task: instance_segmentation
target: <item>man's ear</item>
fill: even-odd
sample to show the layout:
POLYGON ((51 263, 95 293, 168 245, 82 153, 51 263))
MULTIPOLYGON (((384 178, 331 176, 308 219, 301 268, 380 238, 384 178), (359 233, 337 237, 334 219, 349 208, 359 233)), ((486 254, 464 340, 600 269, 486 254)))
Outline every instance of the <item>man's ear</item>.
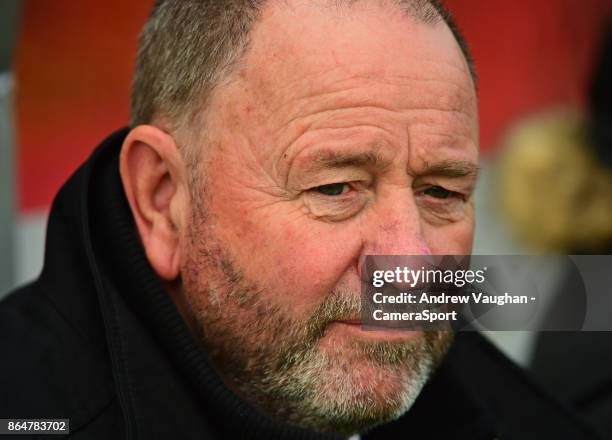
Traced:
POLYGON ((156 127, 148 125, 141 125, 132 129, 124 141, 120 156, 120 174, 129 204, 148 259, 157 274, 165 281, 173 281, 178 277, 180 265, 180 237, 185 228, 188 197, 186 170, 182 156, 172 136, 156 127))

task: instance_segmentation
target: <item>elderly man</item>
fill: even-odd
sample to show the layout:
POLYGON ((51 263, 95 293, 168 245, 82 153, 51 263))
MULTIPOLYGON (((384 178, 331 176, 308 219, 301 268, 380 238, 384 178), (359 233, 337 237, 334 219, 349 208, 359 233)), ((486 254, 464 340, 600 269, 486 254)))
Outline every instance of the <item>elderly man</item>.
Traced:
POLYGON ((458 335, 447 356, 453 337, 450 332, 363 331, 359 325, 360 270, 366 255, 469 254, 475 225, 472 196, 477 171, 478 127, 474 78, 466 48, 446 12, 433 0, 302 0, 196 0, 159 2, 143 30, 134 83, 131 128, 110 136, 59 192, 50 215, 45 266, 39 279, 8 298, 0 307, 0 333, 2 351, 0 417, 68 417, 74 438, 265 438, 451 438, 455 439, 530 438, 590 438, 590 433, 564 408, 547 397, 476 333, 458 335))

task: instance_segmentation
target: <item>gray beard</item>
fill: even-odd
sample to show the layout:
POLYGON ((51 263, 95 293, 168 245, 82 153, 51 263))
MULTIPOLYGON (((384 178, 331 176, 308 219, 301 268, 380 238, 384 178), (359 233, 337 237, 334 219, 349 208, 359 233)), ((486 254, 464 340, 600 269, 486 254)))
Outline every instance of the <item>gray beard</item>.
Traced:
MULTIPOLYGON (((403 343, 344 339, 327 351, 318 347, 330 322, 359 316, 361 305, 355 294, 339 288, 328 294, 307 320, 293 319, 290 313, 268 299, 256 283, 246 279, 229 254, 214 239, 200 216, 200 223, 192 222, 192 245, 182 271, 183 290, 198 326, 198 336, 212 363, 227 385, 243 399, 269 416, 300 427, 322 432, 331 432, 348 436, 398 418, 409 409, 450 346, 453 337, 451 332, 426 332, 419 338, 403 343), (380 390, 378 384, 393 378, 393 386, 380 390), (367 381, 359 376, 363 368, 369 372, 367 381)), ((290 295, 296 293, 289 291, 276 293, 290 295)))

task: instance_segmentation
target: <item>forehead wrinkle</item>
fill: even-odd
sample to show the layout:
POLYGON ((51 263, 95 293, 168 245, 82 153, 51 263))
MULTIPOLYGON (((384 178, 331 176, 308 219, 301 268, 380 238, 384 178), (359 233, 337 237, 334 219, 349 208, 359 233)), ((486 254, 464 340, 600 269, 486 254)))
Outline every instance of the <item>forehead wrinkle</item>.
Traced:
MULTIPOLYGON (((290 137, 281 141, 279 147, 282 151, 286 151, 302 137, 306 135, 329 135, 332 139, 334 130, 347 130, 366 129, 379 130, 385 132, 385 134, 393 136, 395 133, 383 124, 368 123, 367 120, 374 112, 378 111, 389 112, 391 117, 397 119, 397 115, 393 114, 393 110, 382 107, 374 106, 354 106, 348 105, 342 107, 320 111, 315 111, 306 115, 295 116, 278 130, 282 133, 291 133, 290 137), (345 116, 343 110, 353 113, 345 116), (369 111, 370 113, 364 114, 369 111)), ((283 136, 278 136, 279 141, 283 136)))
MULTIPOLYGON (((368 148, 375 148, 376 158, 379 165, 391 160, 384 157, 381 151, 384 145, 392 144, 384 137, 391 132, 374 125, 360 125, 347 128, 324 128, 311 130, 295 139, 294 142, 285 149, 285 153, 281 155, 275 165, 275 170, 281 167, 276 165, 283 159, 289 156, 289 158, 282 168, 286 170, 285 175, 285 184, 286 186, 295 162, 301 154, 305 154, 310 149, 315 149, 320 148, 326 144, 335 144, 342 140, 348 144, 352 142, 352 135, 346 135, 347 130, 357 133, 357 136, 363 136, 367 138, 367 141, 356 141, 355 144, 360 145, 364 145, 368 148), (344 135, 331 136, 318 140, 304 140, 306 146, 302 148, 293 155, 289 150, 293 148, 299 148, 299 145, 295 145, 301 136, 319 136, 321 132, 326 133, 340 132, 344 135)), ((364 152, 362 151, 352 152, 328 147, 328 152, 340 154, 359 154, 364 152)), ((310 155, 316 155, 316 152, 310 155)), ((305 161, 308 159, 300 159, 305 161)))
POLYGON ((371 88, 372 84, 361 84, 353 86, 352 82, 361 78, 356 76, 349 79, 336 80, 334 84, 341 84, 345 87, 338 87, 331 90, 325 88, 329 85, 322 85, 319 90, 310 91, 300 96, 294 96, 286 98, 266 115, 268 120, 278 114, 287 115, 286 124, 290 124, 296 120, 310 117, 315 114, 358 107, 364 108, 368 107, 377 108, 393 112, 411 111, 416 110, 425 111, 454 112, 466 118, 466 113, 475 111, 476 107, 470 98, 470 94, 462 87, 454 82, 430 78, 399 77, 395 80, 376 78, 375 85, 382 86, 392 86, 413 89, 417 89, 413 92, 407 89, 405 95, 408 99, 402 99, 398 91, 389 91, 395 97, 390 100, 383 93, 373 96, 371 88), (451 87, 456 91, 449 93, 429 93, 422 87, 417 86, 422 83, 431 84, 437 84, 441 83, 451 87), (347 87, 346 82, 352 83, 347 87), (402 81, 413 81, 408 83, 402 81), (358 95, 361 90, 362 94, 358 95))
POLYGON ((437 118, 431 117, 425 120, 410 121, 408 128, 410 137, 421 138, 424 136, 433 136, 459 139, 465 142, 478 144, 478 127, 472 124, 470 117, 464 113, 460 112, 447 112, 449 118, 437 118))
MULTIPOLYGON (((328 110, 339 110, 355 107, 376 107, 390 111, 413 110, 464 111, 477 109, 472 94, 456 81, 408 75, 397 75, 393 78, 371 75, 354 75, 348 78, 339 78, 332 82, 316 81, 304 87, 305 78, 325 76, 325 72, 317 72, 305 77, 297 78, 284 88, 271 88, 274 94, 266 99, 255 99, 255 101, 265 105, 265 119, 269 120, 280 114, 288 117, 287 124, 299 118, 306 118, 322 111, 321 108, 329 107, 328 110), (372 86, 384 88, 385 86, 407 88, 405 95, 410 101, 395 91, 390 91, 394 99, 385 99, 384 94, 372 95, 372 86), (430 92, 430 85, 442 84, 450 87, 454 90, 448 93, 430 92), (283 90, 303 90, 303 93, 296 92, 284 94, 283 90), (357 82, 365 79, 367 83, 357 82)), ((260 93, 266 91, 261 89, 260 93)))
MULTIPOLYGON (((347 118, 347 122, 340 126, 312 127, 322 121, 330 125, 342 120, 341 116, 334 120, 331 115, 343 109, 361 112, 369 110, 380 110, 392 112, 392 110, 374 106, 354 107, 348 106, 342 109, 327 110, 318 112, 319 117, 315 120, 303 121, 318 113, 292 118, 288 125, 279 129, 280 134, 276 137, 277 148, 285 154, 280 156, 278 162, 291 153, 292 146, 298 147, 297 142, 305 136, 324 136, 338 129, 342 133, 347 130, 371 129, 377 131, 381 131, 392 138, 397 137, 398 133, 388 128, 386 124, 371 124, 362 122, 354 123, 356 119, 365 119, 369 116, 362 113, 357 115, 353 114, 347 118)), ((398 120, 403 118, 393 111, 390 121, 398 126, 401 134, 406 136, 405 142, 412 144, 411 139, 417 136, 434 136, 452 139, 452 144, 458 144, 474 146, 474 141, 470 135, 471 128, 459 122, 454 117, 453 129, 447 129, 448 133, 441 130, 437 132, 424 132, 419 130, 419 126, 444 123, 437 118, 431 118, 426 122, 412 122, 408 120, 398 120), (465 133, 455 132, 458 127, 464 128, 465 133), (461 138, 461 142, 456 141, 461 138)), ((470 118, 465 113, 453 110, 443 111, 460 117, 470 123, 470 118)), ((418 109, 404 112, 405 116, 414 111, 422 115, 423 111, 438 112, 441 110, 418 109)), ((337 141, 337 136, 332 136, 320 142, 337 141)), ((294 157, 293 154, 286 167, 291 168, 294 157)))
POLYGON ((468 149, 473 151, 477 151, 477 147, 473 140, 469 136, 463 135, 452 135, 432 133, 423 135, 442 139, 442 141, 436 141, 434 146, 430 148, 428 146, 427 150, 434 150, 432 151, 427 151, 428 153, 435 154, 434 151, 440 148, 444 148, 454 150, 458 149, 462 151, 468 149), (447 142, 443 140, 449 140, 447 142))
MULTIPOLYGON (((392 103, 381 97, 373 97, 371 92, 364 88, 364 95, 355 97, 355 89, 345 90, 338 92, 329 92, 315 97, 303 98, 301 104, 288 105, 284 108, 277 110, 278 114, 287 115, 274 131, 279 133, 276 137, 279 141, 281 150, 286 150, 281 145, 291 145, 306 132, 313 129, 314 125, 324 125, 327 121, 329 126, 324 128, 344 128, 339 122, 346 118, 348 127, 353 122, 355 126, 365 126, 370 125, 393 134, 384 124, 370 124, 367 120, 384 112, 388 122, 404 125, 410 130, 426 124, 438 124, 446 122, 438 114, 450 114, 459 126, 463 122, 470 122, 470 116, 466 113, 474 110, 459 104, 453 109, 423 107, 408 104, 392 103), (284 133, 291 133, 290 138, 281 141, 284 133)), ((269 113, 266 117, 266 123, 274 119, 275 114, 269 113)))

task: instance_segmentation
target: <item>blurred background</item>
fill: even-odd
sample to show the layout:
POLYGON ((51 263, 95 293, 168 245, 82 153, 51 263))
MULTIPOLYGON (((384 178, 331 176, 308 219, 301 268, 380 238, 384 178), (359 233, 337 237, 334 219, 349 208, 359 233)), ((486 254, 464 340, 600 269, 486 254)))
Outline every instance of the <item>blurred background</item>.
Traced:
MULTIPOLYGON (((482 166, 482 175, 476 196, 477 224, 474 254, 575 253, 609 253, 612 248, 612 161, 610 86, 612 75, 610 47, 606 50, 606 38, 610 39, 612 0, 450 0, 446 1, 471 46, 479 77, 482 166)), ((86 1, 2 0, 0 4, 0 295, 37 276, 42 266, 46 219, 50 203, 61 185, 101 140, 111 132, 127 124, 130 85, 138 34, 151 6, 152 0, 90 0, 86 1)), ((533 365, 536 335, 525 332, 496 332, 487 335, 520 364, 533 365)), ((563 283, 563 268, 551 267, 547 269, 550 290, 556 292, 563 283)))

